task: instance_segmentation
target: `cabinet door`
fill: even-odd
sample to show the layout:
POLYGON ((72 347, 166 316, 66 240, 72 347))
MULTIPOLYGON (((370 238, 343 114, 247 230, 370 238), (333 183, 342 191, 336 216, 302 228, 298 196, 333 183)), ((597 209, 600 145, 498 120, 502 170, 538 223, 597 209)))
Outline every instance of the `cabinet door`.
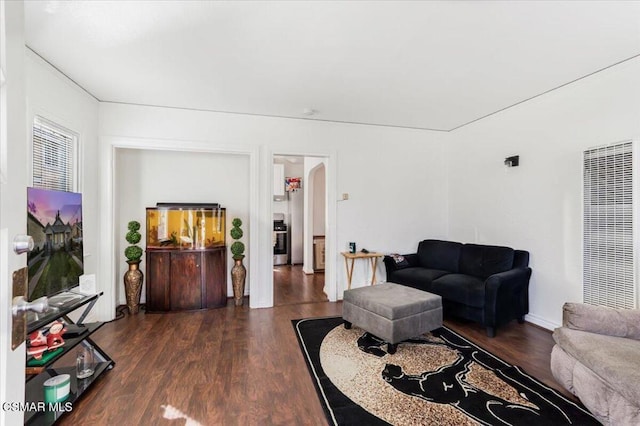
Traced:
POLYGON ((199 309, 203 308, 202 299, 201 262, 201 253, 197 252, 179 252, 175 253, 171 253, 171 269, 170 298, 171 310, 184 310, 199 309))
POLYGON ((203 279, 205 283, 206 291, 206 307, 211 308, 215 307, 226 306, 227 297, 226 270, 226 247, 209 251, 203 253, 204 262, 203 275, 203 279))
POLYGON ((273 193, 274 196, 281 197, 285 195, 285 177, 284 164, 274 164, 273 167, 274 172, 273 175, 274 190, 273 193))
POLYGON ((147 252, 146 263, 146 310, 150 312, 156 311, 170 311, 170 300, 169 296, 170 286, 170 252, 147 252))

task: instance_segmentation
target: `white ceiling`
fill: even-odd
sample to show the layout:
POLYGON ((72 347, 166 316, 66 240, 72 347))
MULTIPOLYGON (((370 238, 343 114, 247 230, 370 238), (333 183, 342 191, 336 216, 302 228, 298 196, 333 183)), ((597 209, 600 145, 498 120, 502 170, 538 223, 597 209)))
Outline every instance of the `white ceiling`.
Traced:
POLYGON ((101 101, 126 103, 441 130, 451 130, 640 54, 640 1, 467 2, 297 1, 272 2, 148 1, 25 1, 26 45, 101 101), (304 115, 304 109, 314 109, 315 115, 304 115))

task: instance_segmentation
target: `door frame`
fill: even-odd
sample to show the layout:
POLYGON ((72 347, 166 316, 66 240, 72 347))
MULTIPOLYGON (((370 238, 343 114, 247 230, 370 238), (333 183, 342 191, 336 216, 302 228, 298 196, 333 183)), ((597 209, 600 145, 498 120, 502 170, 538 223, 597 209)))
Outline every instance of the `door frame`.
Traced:
POLYGON ((12 272, 26 266, 26 256, 14 254, 11 241, 16 234, 27 234, 26 209, 28 125, 26 115, 27 111, 26 90, 24 23, 24 5, 22 1, 2 2, 0 4, 0 63, 6 80, 0 92, 0 131, 0 196, 2 200, 0 204, 0 303, 3 307, 0 311, 0 389, 0 425, 22 424, 24 420, 24 412, 11 403, 23 403, 25 395, 25 370, 26 354, 24 341, 12 351, 12 329, 13 321, 11 310, 13 299, 12 272))
MULTIPOLYGON (((270 178, 268 180, 270 190, 268 191, 269 201, 268 216, 264 216, 268 223, 272 225, 273 215, 273 192, 274 182, 273 165, 276 156, 314 157, 323 159, 325 164, 325 233, 325 277, 324 290, 330 302, 338 301, 337 286, 337 247, 336 243, 337 227, 337 185, 336 174, 337 154, 335 150, 327 151, 295 151, 279 149, 271 149, 268 154, 269 174, 270 178)), ((271 306, 273 306, 273 272, 268 274, 266 285, 271 295, 271 306)), ((269 259, 272 260, 273 247, 269 244, 269 259)), ((270 234, 273 230, 267 230, 270 234)), ((307 237, 312 239, 312 235, 307 237)))
MULTIPOLYGON (((258 161, 259 151, 254 148, 243 148, 214 145, 198 141, 151 139, 131 137, 103 137, 101 143, 101 157, 106 165, 102 170, 100 178, 102 190, 100 196, 100 218, 101 238, 99 242, 99 253, 98 276, 102 278, 101 289, 104 293, 104 303, 100 306, 96 306, 102 319, 114 319, 117 305, 117 288, 120 278, 118 274, 116 250, 116 217, 115 210, 116 204, 115 181, 117 174, 116 154, 118 149, 130 149, 193 152, 235 155, 244 155, 249 157, 249 236, 256 236, 260 234, 260 218, 256 215, 258 200, 257 192, 259 185, 258 161)), ((254 254, 249 265, 249 289, 251 293, 250 302, 250 307, 259 307, 262 302, 260 295, 259 278, 260 274, 259 267, 261 261, 258 248, 258 238, 251 237, 249 243, 249 251, 254 254)))

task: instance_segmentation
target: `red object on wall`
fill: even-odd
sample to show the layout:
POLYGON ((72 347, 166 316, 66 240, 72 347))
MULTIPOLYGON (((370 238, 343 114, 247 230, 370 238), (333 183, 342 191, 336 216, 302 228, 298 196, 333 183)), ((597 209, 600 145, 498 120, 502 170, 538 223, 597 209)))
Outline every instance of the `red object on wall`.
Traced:
POLYGON ((302 178, 298 177, 286 177, 285 180, 285 190, 288 192, 292 192, 301 189, 302 178))

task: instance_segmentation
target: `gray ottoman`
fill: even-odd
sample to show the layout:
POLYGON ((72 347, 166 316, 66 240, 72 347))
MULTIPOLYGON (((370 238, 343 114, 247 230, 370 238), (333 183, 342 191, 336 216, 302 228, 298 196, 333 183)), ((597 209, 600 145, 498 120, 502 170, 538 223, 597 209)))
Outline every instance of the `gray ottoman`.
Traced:
POLYGON ((350 328, 352 324, 372 334, 388 343, 387 352, 392 354, 396 351, 397 343, 435 329, 441 327, 443 318, 441 297, 430 293, 402 285, 391 283, 385 283, 376 285, 345 290, 343 300, 343 316, 345 328, 350 328))

